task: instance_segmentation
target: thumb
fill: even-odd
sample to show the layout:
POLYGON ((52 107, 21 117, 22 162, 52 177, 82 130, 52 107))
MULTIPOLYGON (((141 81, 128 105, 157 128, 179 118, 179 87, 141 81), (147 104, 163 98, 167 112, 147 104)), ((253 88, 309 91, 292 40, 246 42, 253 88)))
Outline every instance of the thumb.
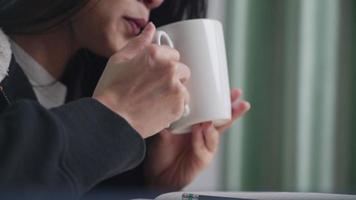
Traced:
POLYGON ((151 22, 144 27, 144 29, 141 34, 134 38, 130 41, 128 43, 123 49, 119 51, 117 56, 122 60, 129 60, 133 58, 134 57, 146 47, 152 43, 156 29, 155 25, 151 22))

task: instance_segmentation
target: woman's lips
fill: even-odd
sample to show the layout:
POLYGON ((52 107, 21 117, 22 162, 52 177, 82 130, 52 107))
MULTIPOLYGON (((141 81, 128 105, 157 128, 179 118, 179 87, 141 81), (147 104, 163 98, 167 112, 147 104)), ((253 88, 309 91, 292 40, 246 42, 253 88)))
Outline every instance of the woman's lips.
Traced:
POLYGON ((130 31, 130 34, 134 36, 138 35, 141 31, 141 29, 143 29, 146 25, 148 21, 144 19, 135 18, 131 17, 124 17, 124 18, 127 22, 130 28, 129 27, 130 31))

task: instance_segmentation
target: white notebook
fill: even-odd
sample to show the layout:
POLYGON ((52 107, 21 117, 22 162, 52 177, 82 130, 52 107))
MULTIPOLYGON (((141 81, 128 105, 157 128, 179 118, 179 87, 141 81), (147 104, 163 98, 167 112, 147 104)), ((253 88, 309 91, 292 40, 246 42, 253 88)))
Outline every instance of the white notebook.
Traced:
POLYGON ((327 194, 325 193, 299 193, 277 192, 188 192, 175 192, 159 195, 155 200, 225 200, 223 199, 230 200, 288 200, 356 200, 356 195, 327 194))

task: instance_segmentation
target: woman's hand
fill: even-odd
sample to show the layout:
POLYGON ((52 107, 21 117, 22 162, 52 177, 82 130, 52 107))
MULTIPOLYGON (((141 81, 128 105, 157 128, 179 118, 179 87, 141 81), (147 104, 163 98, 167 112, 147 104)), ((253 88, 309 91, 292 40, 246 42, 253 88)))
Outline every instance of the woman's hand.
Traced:
POLYGON ((180 62, 180 56, 177 50, 168 47, 151 44, 155 33, 155 28, 151 22, 145 29, 142 34, 127 44, 125 48, 110 58, 108 63, 94 93, 93 97, 124 118, 141 134, 144 139, 166 128, 173 122, 179 119, 182 115, 184 110, 184 106, 189 99, 189 95, 184 84, 190 77, 190 72, 189 68, 180 62))
POLYGON ((230 128, 234 121, 246 113, 250 108, 250 104, 245 101, 238 101, 243 91, 235 89, 231 91, 232 109, 233 116, 231 121, 222 127, 215 127, 210 123, 205 123, 194 126, 192 133, 181 135, 175 135, 166 130, 162 131, 159 135, 155 137, 148 147, 148 154, 145 165, 145 175, 149 184, 154 187, 163 187, 178 190, 188 185, 203 169, 207 167, 212 160, 218 149, 221 134, 227 129, 230 128))

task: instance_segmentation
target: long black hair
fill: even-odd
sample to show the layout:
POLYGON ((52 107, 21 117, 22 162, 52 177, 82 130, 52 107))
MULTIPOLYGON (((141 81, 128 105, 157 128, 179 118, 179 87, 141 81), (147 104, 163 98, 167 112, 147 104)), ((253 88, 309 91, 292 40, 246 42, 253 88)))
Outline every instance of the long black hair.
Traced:
POLYGON ((185 19, 204 18, 206 17, 207 11, 207 4, 206 0, 165 0, 165 2, 157 9, 153 11, 151 15, 151 19, 155 24, 159 26, 167 24, 185 19))
POLYGON ((90 0, 0 0, 0 27, 6 32, 10 34, 30 34, 43 32, 63 22, 69 18, 81 8, 87 4, 90 0))
MULTIPOLYGON (((64 22, 89 2, 89 0, 0 0, 0 27, 9 34, 30 34, 43 32, 52 28, 64 22)), ((158 26, 188 18, 201 18, 206 16, 206 0, 165 0, 165 2, 158 8, 153 11, 150 19, 158 26)))
MULTIPOLYGON (((89 0, 0 0, 0 27, 8 34, 34 34, 48 31, 62 23, 64 23, 89 2, 89 0)), ((102 72, 107 61, 107 59, 94 54, 87 50, 83 49, 76 54, 69 62, 61 80, 68 88, 67 102, 68 101, 91 95, 102 72)), ((168 23, 179 21, 183 19, 202 18, 206 16, 206 0, 165 0, 162 5, 151 13, 151 20, 158 26, 164 25, 168 23)))

